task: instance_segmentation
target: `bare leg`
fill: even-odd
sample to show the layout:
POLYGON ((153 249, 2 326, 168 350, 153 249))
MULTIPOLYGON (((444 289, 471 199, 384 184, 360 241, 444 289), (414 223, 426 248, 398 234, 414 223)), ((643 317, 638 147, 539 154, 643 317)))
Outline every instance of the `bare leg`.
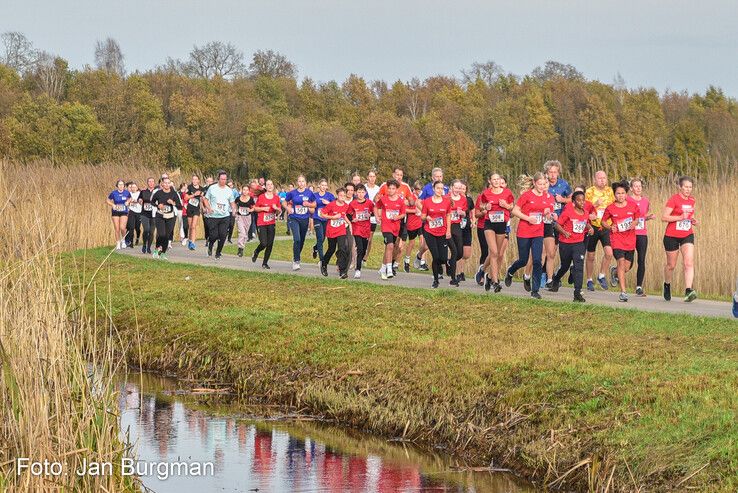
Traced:
POLYGON ((693 285, 694 275, 694 244, 683 244, 680 249, 681 250, 684 267, 685 288, 692 289, 693 285))
POLYGON ((601 275, 606 275, 609 270, 610 263, 613 257, 613 251, 611 246, 606 246, 603 248, 604 254, 601 265, 600 272, 601 275))

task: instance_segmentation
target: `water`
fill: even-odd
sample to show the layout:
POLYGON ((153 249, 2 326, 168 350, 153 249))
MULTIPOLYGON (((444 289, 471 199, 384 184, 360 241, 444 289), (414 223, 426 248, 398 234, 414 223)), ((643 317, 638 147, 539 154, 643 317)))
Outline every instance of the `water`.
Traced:
POLYGON ((145 487, 159 493, 216 492, 401 492, 434 491, 512 493, 534 491, 533 487, 509 474, 484 472, 459 471, 447 457, 422 453, 411 447, 313 421, 295 420, 286 421, 263 417, 264 409, 259 410, 260 419, 249 415, 255 410, 227 405, 225 397, 182 395, 175 393, 178 388, 176 381, 145 374, 130 374, 121 381, 120 405, 122 430, 134 445, 138 461, 212 463, 213 475, 197 476, 174 475, 157 477, 156 469, 141 477, 145 487))

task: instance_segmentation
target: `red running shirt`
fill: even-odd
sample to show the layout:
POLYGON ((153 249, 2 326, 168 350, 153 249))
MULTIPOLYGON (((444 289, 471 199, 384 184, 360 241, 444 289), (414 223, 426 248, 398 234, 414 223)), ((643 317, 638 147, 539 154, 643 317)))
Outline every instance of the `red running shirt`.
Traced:
POLYGON ((266 197, 266 193, 262 193, 256 200, 256 207, 271 207, 269 212, 258 211, 257 216, 257 226, 263 226, 275 224, 277 214, 281 211, 280 200, 279 196, 275 193, 270 200, 266 197))
POLYGON ((441 236, 445 237, 447 229, 447 216, 451 210, 451 202, 448 196, 443 196, 438 204, 434 202, 432 197, 423 200, 422 213, 428 216, 423 229, 434 236, 441 236))
POLYGON ((634 222, 636 223, 641 214, 639 208, 634 202, 630 202, 626 200, 624 207, 618 207, 616 203, 610 204, 605 210, 602 220, 603 222, 610 220, 612 224, 610 235, 611 243, 612 248, 628 251, 635 250, 636 244, 636 231, 630 228, 634 222))
POLYGON ((691 221, 694 215, 695 205, 695 199, 691 196, 686 199, 679 194, 675 194, 667 201, 666 206, 672 208, 672 216, 682 215, 685 211, 688 215, 688 219, 668 223, 665 234, 667 236, 675 238, 684 238, 694 233, 691 221))
POLYGON ((558 222, 563 229, 572 235, 568 239, 563 235, 559 235, 559 240, 561 243, 572 244, 579 243, 583 241, 587 231, 587 225, 589 221, 589 214, 585 209, 582 214, 578 214, 572 203, 566 203, 559 216, 558 222))
POLYGON ((337 219, 326 219, 326 238, 335 238, 346 235, 347 231, 346 227, 348 223, 347 214, 350 208, 349 204, 345 202, 340 205, 335 201, 331 202, 321 209, 321 213, 325 216, 333 216, 337 214, 341 214, 341 217, 337 219))
POLYGON ((450 218, 452 224, 461 224, 462 220, 466 218, 468 222, 468 202, 465 196, 460 196, 458 200, 453 200, 449 194, 448 196, 452 203, 451 211, 450 212, 451 216, 450 218), (463 211, 467 214, 462 217, 459 213, 459 211, 463 211))
POLYGON ((520 207, 522 213, 535 219, 535 224, 531 224, 527 221, 523 220, 519 220, 516 236, 522 238, 529 238, 542 237, 544 233, 543 217, 545 209, 551 210, 550 194, 545 192, 540 196, 536 195, 531 189, 521 195, 516 204, 520 207))
POLYGON ((487 188, 479 197, 480 205, 491 204, 491 208, 487 213, 485 217, 486 220, 497 223, 502 222, 507 223, 510 218, 510 211, 500 206, 498 201, 504 200, 509 204, 514 203, 514 197, 511 191, 506 188, 497 194, 493 193, 491 189, 487 188))
POLYGON ((388 195, 383 195, 376 203, 376 207, 382 210, 381 223, 381 231, 384 233, 390 233, 399 237, 401 221, 399 217, 406 212, 406 206, 403 199, 398 195, 395 200, 391 200, 388 195))
MULTIPOLYGON (((477 229, 481 229, 482 230, 484 229, 487 218, 486 213, 483 217, 477 218, 477 229)), ((482 204, 481 202, 483 193, 478 196, 475 202, 475 210, 477 211, 481 211, 482 209, 482 204)))
POLYGON ((349 207, 349 213, 353 216, 352 223, 352 227, 353 235, 365 238, 369 238, 371 234, 371 224, 370 220, 373 215, 374 205, 371 200, 366 199, 362 204, 357 200, 352 201, 349 207))

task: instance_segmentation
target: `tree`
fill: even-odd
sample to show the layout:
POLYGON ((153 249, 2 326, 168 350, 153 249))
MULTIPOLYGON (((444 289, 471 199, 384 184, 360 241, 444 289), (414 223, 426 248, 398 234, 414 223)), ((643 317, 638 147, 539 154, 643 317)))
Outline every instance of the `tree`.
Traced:
POLYGON ((547 61, 543 67, 538 66, 532 71, 531 76, 534 79, 541 82, 558 78, 562 78, 572 80, 578 80, 583 81, 584 77, 573 65, 565 64, 555 61, 547 61))
POLYGON ((462 75, 462 81, 465 86, 473 83, 478 80, 482 80, 489 86, 493 86, 504 73, 502 67, 493 61, 488 61, 484 63, 474 62, 469 69, 461 71, 462 75))
POLYGON ((585 109, 579 113, 582 129, 582 139, 585 149, 585 157, 590 161, 604 162, 611 161, 615 162, 621 158, 623 154, 622 140, 620 136, 619 125, 616 115, 603 101, 599 96, 593 94, 588 96, 585 109))
POLYGON ((125 73, 124 64, 124 56, 118 42, 114 39, 109 37, 104 41, 96 41, 94 59, 95 57, 95 64, 98 69, 103 70, 110 73, 114 73, 122 77, 125 73))
POLYGON ((290 78, 295 79, 297 75, 297 67, 283 55, 271 50, 259 50, 254 53, 248 70, 250 76, 255 78, 264 76, 274 78, 290 78))
POLYGON ((66 61, 60 57, 52 55, 46 52, 40 52, 35 68, 35 78, 38 89, 50 98, 60 102, 65 90, 65 85, 68 75, 68 65, 66 61))
POLYGON ((8 66, 20 73, 24 73, 33 67, 38 57, 38 53, 33 47, 32 43, 21 32, 4 32, 1 37, 4 48, 4 53, 0 59, 0 63, 8 66))
POLYGON ((225 44, 217 41, 208 43, 201 47, 195 46, 189 55, 189 60, 182 67, 187 74, 200 78, 209 79, 214 77, 231 78, 243 74, 244 70, 243 53, 230 43, 225 44))

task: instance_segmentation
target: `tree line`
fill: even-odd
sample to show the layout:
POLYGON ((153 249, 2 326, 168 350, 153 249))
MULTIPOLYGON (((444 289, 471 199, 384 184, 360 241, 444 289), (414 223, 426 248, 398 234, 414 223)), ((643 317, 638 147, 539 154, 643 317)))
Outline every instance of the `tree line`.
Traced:
POLYGON ((407 81, 368 81, 353 74, 344 81, 318 82, 298 76, 296 66, 281 54, 268 50, 255 52, 249 61, 233 44, 216 42, 194 47, 186 60, 170 60, 146 72, 126 73, 123 52, 115 39, 96 42, 93 65, 74 71, 62 57, 36 50, 22 33, 3 33, 0 57, 0 154, 18 160, 43 159, 92 162, 132 159, 158 166, 206 172, 223 167, 241 178, 263 175, 284 183, 300 171, 311 181, 320 177, 339 182, 355 171, 364 173, 372 168, 387 177, 395 165, 403 166, 407 177, 424 178, 434 166, 444 167, 448 176, 465 178, 477 189, 491 170, 511 174, 538 169, 546 159, 559 159, 568 173, 583 177, 595 168, 604 168, 614 176, 657 177, 673 173, 718 174, 735 169, 738 158, 738 102, 711 85, 703 94, 658 91, 646 88, 628 89, 620 76, 611 84, 587 79, 573 66, 551 61, 524 76, 507 73, 494 62, 475 63, 455 77, 441 75, 407 81))

